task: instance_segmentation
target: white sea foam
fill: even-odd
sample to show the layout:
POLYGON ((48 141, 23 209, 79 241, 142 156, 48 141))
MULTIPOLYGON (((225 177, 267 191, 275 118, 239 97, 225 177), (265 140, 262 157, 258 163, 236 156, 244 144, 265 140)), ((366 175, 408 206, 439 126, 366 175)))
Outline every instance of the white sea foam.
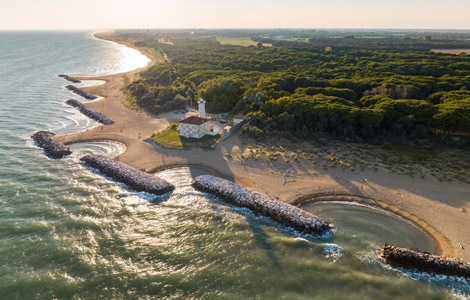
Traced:
POLYGON ((342 255, 343 257, 343 252, 342 248, 338 245, 333 243, 325 243, 327 244, 323 244, 323 253, 326 258, 331 259, 336 262, 342 255))

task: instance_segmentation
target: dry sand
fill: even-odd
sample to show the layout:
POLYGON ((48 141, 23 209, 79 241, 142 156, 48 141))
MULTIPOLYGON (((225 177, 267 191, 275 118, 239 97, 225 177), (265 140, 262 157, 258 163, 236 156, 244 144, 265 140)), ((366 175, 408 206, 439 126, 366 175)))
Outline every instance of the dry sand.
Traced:
MULTIPOLYGON (((353 200, 377 205, 396 213, 410 220, 425 230, 435 239, 440 255, 453 256, 470 262, 470 236, 467 231, 470 226, 470 185, 458 182, 442 182, 432 178, 421 179, 405 175, 390 174, 387 170, 380 168, 376 171, 354 171, 339 169, 324 169, 305 164, 292 164, 293 170, 287 181, 282 175, 286 168, 281 163, 267 164, 263 161, 246 160, 239 157, 243 150, 241 138, 236 135, 221 143, 212 151, 199 149, 185 150, 177 150, 165 149, 144 141, 157 131, 165 130, 169 123, 165 116, 156 117, 129 109, 125 106, 126 96, 122 91, 123 86, 131 81, 139 69, 128 73, 105 76, 81 78, 107 81, 102 85, 84 88, 88 92, 105 98, 101 101, 93 102, 87 105, 112 118, 116 123, 109 126, 102 125, 87 131, 59 136, 56 139, 67 144, 88 141, 104 140, 121 142, 127 146, 127 151, 118 157, 120 161, 131 166, 151 172, 173 166, 192 165, 207 169, 218 175, 286 202, 297 204, 306 200, 339 199, 353 200), (360 182, 360 178, 368 178, 367 185, 360 182), (225 157, 226 153, 231 154, 232 158, 225 157)), ((150 66, 160 61, 151 50, 138 48, 141 52, 151 58, 150 66)), ((107 40, 111 38, 110 33, 96 35, 107 40)), ((131 42, 119 42, 135 48, 131 42)))

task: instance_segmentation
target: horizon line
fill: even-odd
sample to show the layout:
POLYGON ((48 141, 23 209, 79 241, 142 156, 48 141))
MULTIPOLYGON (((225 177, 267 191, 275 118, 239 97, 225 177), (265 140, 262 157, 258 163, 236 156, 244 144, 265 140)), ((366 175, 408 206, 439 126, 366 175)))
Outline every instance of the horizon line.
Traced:
POLYGON ((411 31, 468 31, 470 34, 470 28, 428 28, 384 27, 160 27, 138 28, 93 28, 62 28, 64 29, 55 28, 0 28, 0 31, 64 31, 97 30, 104 30, 102 31, 111 30, 377 30, 400 31, 406 30, 411 31))

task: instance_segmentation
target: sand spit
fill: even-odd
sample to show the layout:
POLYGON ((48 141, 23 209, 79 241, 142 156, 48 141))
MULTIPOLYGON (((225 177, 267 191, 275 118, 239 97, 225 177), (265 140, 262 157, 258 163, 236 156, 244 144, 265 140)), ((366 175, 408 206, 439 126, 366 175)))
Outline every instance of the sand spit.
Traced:
POLYGON ((270 217, 280 223, 284 224, 302 232, 317 234, 322 234, 330 229, 329 223, 324 221, 318 217, 289 204, 281 202, 267 196, 243 187, 233 182, 217 177, 210 175, 201 175, 194 179, 193 184, 196 188, 202 191, 214 194, 220 197, 225 201, 242 207, 246 207, 257 213, 270 217))

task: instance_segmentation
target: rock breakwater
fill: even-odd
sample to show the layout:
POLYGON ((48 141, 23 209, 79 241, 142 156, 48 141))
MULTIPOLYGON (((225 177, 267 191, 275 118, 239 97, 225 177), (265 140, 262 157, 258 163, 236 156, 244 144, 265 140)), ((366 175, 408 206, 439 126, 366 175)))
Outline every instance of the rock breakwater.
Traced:
POLYGON ((71 91, 80 96, 86 99, 93 100, 97 98, 97 97, 84 91, 83 90, 72 85, 67 85, 66 88, 71 91))
POLYGON ((63 157, 71 154, 72 152, 69 147, 67 147, 53 139, 54 133, 46 131, 39 131, 34 134, 31 137, 34 141, 36 145, 44 149, 45 154, 49 157, 54 158, 63 158, 63 157))
POLYGON ((409 269, 431 273, 470 278, 470 264, 456 259, 432 255, 426 252, 421 252, 386 244, 382 246, 381 255, 383 261, 392 265, 409 269))
POLYGON ((79 80, 64 74, 61 74, 57 76, 63 78, 64 78, 64 79, 73 83, 81 83, 81 81, 79 80))
POLYGON ((166 181, 157 177, 138 170, 117 161, 104 155, 87 155, 79 159, 89 166, 99 170, 102 173, 114 179, 127 185, 132 189, 138 191, 151 193, 157 195, 161 195, 174 190, 174 186, 166 181))
POLYGON ((278 222, 305 233, 322 234, 330 229, 329 223, 316 216, 289 204, 281 202, 267 196, 243 187, 233 182, 224 179, 209 175, 202 175, 195 178, 192 185, 199 190, 217 195, 225 201, 242 207, 246 207, 257 213, 271 218, 278 222))
POLYGON ((70 99, 66 101, 66 104, 76 108, 83 114, 105 125, 111 125, 115 123, 114 120, 111 119, 105 115, 101 113, 94 110, 80 102, 74 99, 70 99))

